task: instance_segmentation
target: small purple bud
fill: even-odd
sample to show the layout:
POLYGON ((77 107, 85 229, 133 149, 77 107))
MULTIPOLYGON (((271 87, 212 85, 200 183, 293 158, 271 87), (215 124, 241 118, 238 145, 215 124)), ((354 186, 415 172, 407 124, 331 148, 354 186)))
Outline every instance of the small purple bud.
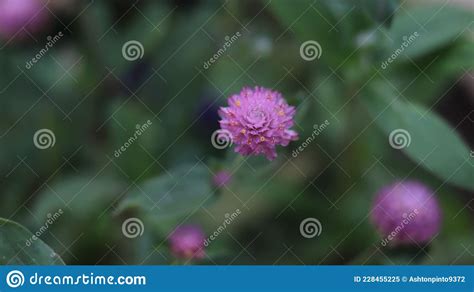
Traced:
POLYGON ((0 0, 0 37, 7 40, 14 37, 20 39, 28 35, 27 31, 30 33, 34 33, 40 30, 48 19, 49 15, 45 2, 41 0, 0 0))
POLYGON ((223 170, 216 173, 213 178, 213 183, 215 187, 221 188, 228 185, 232 179, 232 174, 229 172, 225 170, 223 170))
POLYGON ((205 235, 203 231, 199 226, 195 225, 186 225, 178 227, 174 230, 169 238, 169 242, 171 251, 174 256, 178 258, 187 259, 201 259, 205 257, 204 243, 205 239, 205 235))
POLYGON ((399 182, 386 186, 379 191, 373 204, 371 216, 371 221, 376 227, 380 234, 384 237, 383 242, 386 244, 393 241, 393 244, 401 244, 403 245, 428 243, 439 231, 442 223, 442 216, 440 208, 432 190, 420 182, 409 181, 407 182, 399 182))

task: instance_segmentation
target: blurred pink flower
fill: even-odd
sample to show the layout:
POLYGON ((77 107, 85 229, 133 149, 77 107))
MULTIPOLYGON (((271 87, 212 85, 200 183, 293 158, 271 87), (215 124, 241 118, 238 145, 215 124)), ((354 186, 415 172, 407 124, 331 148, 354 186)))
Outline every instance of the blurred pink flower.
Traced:
POLYGON ((213 182, 214 186, 219 187, 219 188, 225 186, 230 182, 232 178, 232 174, 229 171, 223 170, 216 173, 213 178, 213 182))
POLYGON ((219 114, 221 118, 220 125, 223 131, 227 131, 231 136, 232 142, 236 144, 235 151, 245 156, 264 154, 270 160, 277 158, 276 145, 286 146, 292 141, 298 139, 298 134, 294 131, 289 129, 294 125, 293 119, 296 111, 293 106, 289 106, 283 97, 279 92, 260 87, 252 88, 243 88, 239 94, 232 95, 228 101, 229 107, 220 107, 219 114))
POLYGON ((171 251, 174 256, 178 258, 187 259, 201 259, 205 257, 204 244, 205 238, 205 234, 199 226, 195 225, 185 225, 179 227, 173 231, 169 238, 169 242, 171 251))
POLYGON ((49 12, 45 6, 45 2, 41 0, 0 0, 0 37, 8 40, 13 37, 18 38, 23 38, 29 33, 25 32, 34 33, 40 30, 46 22, 49 16, 49 12))
POLYGON ((432 190, 420 182, 412 181, 407 182, 399 182, 386 186, 379 191, 374 202, 371 214, 371 220, 383 237, 387 237, 386 242, 393 240, 394 244, 421 244, 429 242, 439 231, 442 221, 442 216, 440 208, 432 190))

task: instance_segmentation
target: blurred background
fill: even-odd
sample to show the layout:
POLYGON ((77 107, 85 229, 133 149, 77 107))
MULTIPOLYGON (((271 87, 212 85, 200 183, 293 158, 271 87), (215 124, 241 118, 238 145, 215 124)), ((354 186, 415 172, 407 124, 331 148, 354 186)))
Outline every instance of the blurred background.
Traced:
MULTIPOLYGON (((215 235, 206 248, 206 258, 185 263, 204 264, 286 264, 303 265, 326 264, 474 264, 474 90, 472 77, 473 59, 473 1, 321 1, 299 0, 220 1, 190 0, 147 1, 0 0, 0 216, 21 224, 58 254, 66 264, 172 264, 177 262, 169 250, 168 235, 178 226, 189 224, 199 225, 207 236, 215 235), (297 112, 295 128, 301 139, 278 149, 278 158, 271 162, 262 157, 239 157, 230 146, 224 150, 210 142, 214 132, 219 128, 217 111, 229 96, 246 87, 262 86, 281 92, 297 112), (369 217, 374 196, 382 186, 404 179, 421 181, 433 190, 443 212, 443 226, 430 243, 405 247, 384 246, 369 217), (300 224, 305 218, 317 218, 321 234, 308 238, 301 235, 300 224), (395 148, 388 139, 394 128, 406 129, 410 143, 395 148), (139 218, 138 233, 128 237, 122 226, 127 218, 139 218), (215 174, 226 170, 232 177, 224 187, 212 183, 215 174), (386 100, 396 102, 386 110, 386 100)), ((22 250, 26 254, 20 263, 27 263, 32 251, 22 250)))

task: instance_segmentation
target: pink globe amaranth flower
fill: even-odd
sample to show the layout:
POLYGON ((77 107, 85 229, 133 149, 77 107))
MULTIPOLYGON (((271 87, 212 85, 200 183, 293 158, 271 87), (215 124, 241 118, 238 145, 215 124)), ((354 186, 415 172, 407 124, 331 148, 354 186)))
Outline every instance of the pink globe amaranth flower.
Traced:
POLYGON ((7 40, 14 38, 20 39, 25 37, 29 33, 25 32, 34 33, 40 30, 44 25, 49 17, 49 12, 45 6, 45 2, 41 0, 0 0, 0 37, 7 40))
POLYGON ((255 87, 254 89, 248 88, 243 88, 239 94, 234 94, 228 100, 229 106, 220 108, 219 113, 221 119, 219 122, 222 130, 228 132, 231 136, 232 142, 236 144, 235 151, 243 156, 264 154, 270 160, 277 158, 276 145, 287 146, 290 142, 298 139, 298 134, 294 131, 289 129, 294 125, 293 119, 296 112, 294 106, 289 106, 283 97, 279 92, 261 87, 255 87))
POLYGON ((412 181, 406 182, 397 182, 382 188, 378 193, 373 204, 371 216, 371 220, 381 234, 384 238, 383 245, 391 242, 395 245, 423 244, 428 242, 439 232, 442 221, 442 214, 440 208, 432 190, 420 182, 412 181))
POLYGON ((169 242, 171 251, 174 256, 178 258, 185 259, 201 259, 205 257, 204 243, 205 239, 205 234, 199 226, 195 225, 185 225, 179 227, 173 231, 169 238, 169 242))
POLYGON ((232 179, 232 175, 229 171, 223 170, 216 173, 213 178, 213 185, 219 188, 223 187, 230 183, 230 182, 232 179))

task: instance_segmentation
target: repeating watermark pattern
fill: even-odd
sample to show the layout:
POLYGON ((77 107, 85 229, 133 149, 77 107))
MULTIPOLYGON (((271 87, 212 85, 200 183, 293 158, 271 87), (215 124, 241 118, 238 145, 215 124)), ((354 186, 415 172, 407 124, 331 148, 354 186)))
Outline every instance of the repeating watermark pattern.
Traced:
POLYGON ((140 219, 136 218, 128 218, 123 222, 122 227, 122 234, 128 238, 135 238, 143 235, 144 229, 144 225, 143 223, 140 219))
POLYGON ((419 33, 415 31, 415 32, 407 37, 408 36, 403 36, 403 41, 400 47, 395 50, 386 60, 382 62, 381 67, 383 69, 387 69, 388 65, 395 61, 403 52, 406 48, 410 46, 420 35, 419 33))
POLYGON ((467 117, 470 121, 474 123, 474 110, 472 110, 467 116, 467 117))
POLYGON ((13 270, 9 272, 6 277, 6 282, 8 286, 12 288, 16 288, 20 287, 24 285, 25 280, 24 276, 22 272, 18 270, 13 270))
POLYGON ((214 148, 219 149, 217 150, 222 150, 226 148, 231 147, 233 143, 233 137, 230 131, 224 129, 221 129, 214 131, 211 137, 211 142, 214 148))
POLYGON ((320 125, 317 124, 313 125, 313 130, 311 135, 307 139, 303 141, 301 145, 294 150, 293 149, 292 156, 295 158, 305 150, 316 138, 318 136, 327 128, 330 124, 328 120, 326 120, 320 125))
POLYGON ((211 65, 215 63, 222 55, 224 55, 227 50, 231 47, 233 43, 237 41, 242 35, 238 30, 236 33, 231 36, 227 36, 225 37, 225 41, 221 48, 219 48, 211 58, 203 63, 203 67, 205 70, 209 69, 211 65))
POLYGON ((233 213, 229 214, 230 213, 225 214, 225 219, 222 224, 218 226, 216 230, 204 241, 204 245, 207 247, 213 241, 223 232, 225 231, 228 226, 232 224, 237 217, 241 214, 241 210, 240 209, 236 209, 233 213))
POLYGON ((316 41, 312 40, 309 40, 301 44, 300 49, 300 54, 301 58, 307 61, 312 61, 321 57, 322 53, 322 48, 320 44, 316 41))
POLYGON ((30 238, 26 240, 26 247, 30 247, 34 241, 38 240, 49 228, 52 225, 60 218, 63 213, 64 213, 62 209, 58 209, 58 211, 53 214, 49 213, 47 214, 47 218, 48 218, 45 222, 39 229, 39 230, 34 233, 30 238))
POLYGON ((45 128, 37 131, 35 133, 33 137, 33 142, 35 146, 35 147, 41 150, 54 147, 56 140, 55 133, 51 130, 45 128))
POLYGON ((25 67, 27 70, 31 69, 34 65, 35 64, 39 62, 41 58, 45 56, 48 52, 64 35, 62 31, 59 31, 57 34, 52 37, 50 36, 47 37, 47 42, 42 49, 38 51, 36 55, 30 60, 26 62, 25 67))
POLYGON ((320 221, 318 219, 314 218, 305 218, 300 224, 300 232, 302 236, 309 239, 309 238, 313 238, 320 235, 322 231, 322 225, 320 221))
POLYGON ((142 125, 137 124, 135 128, 136 128, 136 130, 133 135, 129 137, 127 141, 119 148, 114 152, 114 156, 117 158, 127 150, 138 138, 139 137, 152 125, 152 123, 149 119, 147 122, 142 125))
POLYGON ((392 148, 399 150, 410 146, 411 142, 411 136, 409 132, 407 130, 403 129, 395 129, 390 133, 389 138, 389 143, 392 148))
POLYGON ((409 213, 410 214, 405 213, 402 215, 403 219, 399 225, 395 227, 395 228, 389 235, 382 239, 381 244, 383 246, 385 246, 391 241, 416 217, 419 213, 418 209, 414 209, 413 211, 409 213))
POLYGON ((142 44, 138 41, 134 40, 131 40, 127 42, 122 46, 122 56, 128 61, 135 61, 142 58, 144 55, 144 48, 142 44))

